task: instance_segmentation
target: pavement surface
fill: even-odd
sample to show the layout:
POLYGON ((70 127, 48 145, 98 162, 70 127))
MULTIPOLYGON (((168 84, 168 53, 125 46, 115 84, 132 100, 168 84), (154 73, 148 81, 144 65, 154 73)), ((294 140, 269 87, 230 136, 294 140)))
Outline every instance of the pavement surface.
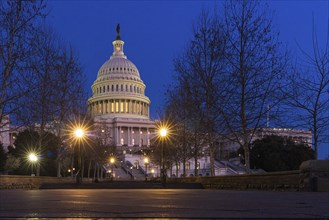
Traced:
POLYGON ((204 219, 226 219, 235 218, 242 219, 246 218, 251 219, 273 219, 284 218, 301 219, 305 218, 314 219, 329 219, 329 193, 302 192, 279 192, 257 191, 229 191, 198 189, 49 189, 45 190, 0 190, 0 218, 32 218, 36 219, 43 218, 92 218, 96 219, 109 218, 117 219, 122 218, 155 218, 204 219))

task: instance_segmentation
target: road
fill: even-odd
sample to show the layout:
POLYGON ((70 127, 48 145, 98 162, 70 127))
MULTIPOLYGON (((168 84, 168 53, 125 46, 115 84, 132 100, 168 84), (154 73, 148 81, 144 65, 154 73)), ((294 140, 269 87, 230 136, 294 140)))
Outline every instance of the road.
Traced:
POLYGON ((329 193, 297 192, 278 192, 256 191, 229 191, 194 189, 63 189, 52 189, 48 190, 0 190, 0 218, 11 218, 15 217, 32 218, 45 218, 49 217, 56 218, 128 218, 130 217, 139 218, 212 218, 314 218, 329 219, 329 193))

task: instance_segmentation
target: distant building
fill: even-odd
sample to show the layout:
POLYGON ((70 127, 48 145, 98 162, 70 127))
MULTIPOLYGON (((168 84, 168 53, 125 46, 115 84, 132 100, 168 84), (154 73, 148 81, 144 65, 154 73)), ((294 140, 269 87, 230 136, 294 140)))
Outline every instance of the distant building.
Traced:
MULTIPOLYGON (((312 147, 312 132, 310 131, 301 130, 285 128, 257 128, 250 142, 251 143, 252 143, 256 140, 258 140, 273 135, 282 137, 285 139, 294 141, 295 143, 299 143, 309 145, 307 146, 312 147)), ((225 160, 230 158, 240 147, 240 145, 236 142, 225 139, 218 144, 216 158, 219 160, 225 160)))

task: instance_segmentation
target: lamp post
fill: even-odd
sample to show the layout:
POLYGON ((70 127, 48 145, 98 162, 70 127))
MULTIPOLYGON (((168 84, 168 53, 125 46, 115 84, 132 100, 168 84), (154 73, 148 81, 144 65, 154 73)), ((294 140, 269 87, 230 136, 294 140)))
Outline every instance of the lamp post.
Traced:
POLYGON ((113 171, 113 167, 115 162, 115 158, 113 157, 110 158, 111 168, 111 182, 113 179, 113 173, 114 175, 113 171))
POLYGON ((28 157, 29 161, 31 162, 32 172, 31 176, 35 176, 35 174, 33 172, 33 166, 38 160, 38 156, 34 153, 30 153, 28 157))
POLYGON ((162 128, 159 130, 159 134, 161 139, 161 148, 162 146, 161 153, 161 173, 162 183, 164 187, 166 184, 166 176, 164 164, 164 142, 168 134, 168 130, 166 128, 162 128))
POLYGON ((82 183, 82 165, 81 148, 81 142, 84 138, 85 136, 85 132, 83 128, 79 127, 78 127, 74 129, 74 136, 76 140, 78 143, 78 165, 79 169, 76 178, 76 184, 78 184, 82 183))
POLYGON ((144 158, 145 170, 145 181, 147 181, 147 168, 149 161, 150 160, 146 157, 144 158))

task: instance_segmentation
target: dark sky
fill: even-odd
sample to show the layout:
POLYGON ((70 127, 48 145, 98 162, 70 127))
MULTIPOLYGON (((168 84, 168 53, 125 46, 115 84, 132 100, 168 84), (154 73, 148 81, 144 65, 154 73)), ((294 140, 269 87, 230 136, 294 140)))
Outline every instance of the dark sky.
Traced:
MULTIPOLYGON (((146 85, 146 95, 151 99, 151 117, 156 119, 165 99, 164 94, 173 77, 173 60, 184 48, 191 36, 192 22, 196 20, 203 7, 211 10, 217 7, 220 14, 223 1, 92 1, 49 1, 50 11, 49 22, 64 40, 71 43, 79 56, 87 77, 87 91, 91 94, 90 88, 97 75, 98 70, 105 61, 111 56, 113 51, 112 43, 116 35, 115 29, 118 22, 121 26, 121 38, 125 42, 124 49, 125 54, 138 68, 142 79, 146 85)), ((307 52, 311 54, 312 40, 312 13, 314 17, 320 46, 324 47, 328 26, 328 17, 329 5, 328 1, 292 1, 267 1, 269 8, 275 12, 273 19, 276 28, 280 33, 280 40, 295 54, 300 54, 297 44, 307 52)), ((329 154, 328 147, 326 147, 320 156, 329 154)))

